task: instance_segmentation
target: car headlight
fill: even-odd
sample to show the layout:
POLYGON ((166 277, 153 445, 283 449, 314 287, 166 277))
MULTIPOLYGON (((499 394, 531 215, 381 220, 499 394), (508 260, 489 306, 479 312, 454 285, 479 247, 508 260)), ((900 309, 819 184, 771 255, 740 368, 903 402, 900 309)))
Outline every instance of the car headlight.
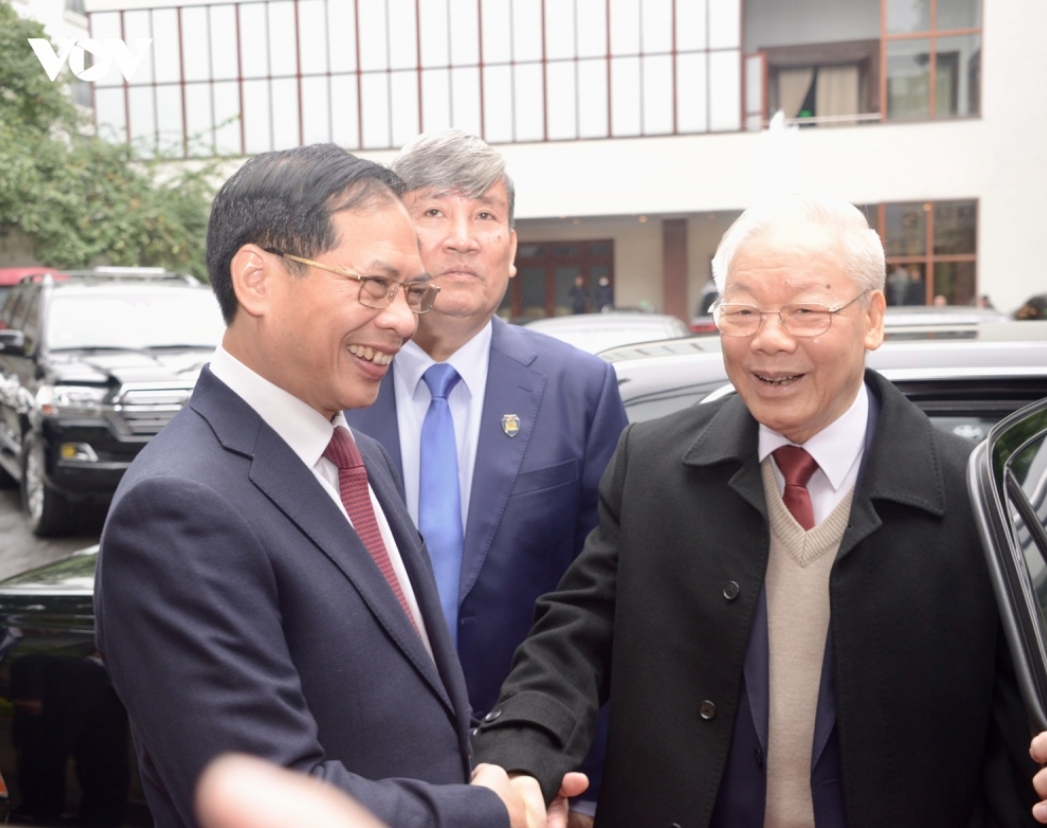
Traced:
POLYGON ((37 391, 36 400, 40 410, 45 416, 89 416, 98 417, 102 415, 108 390, 104 387, 61 385, 42 385, 37 391))

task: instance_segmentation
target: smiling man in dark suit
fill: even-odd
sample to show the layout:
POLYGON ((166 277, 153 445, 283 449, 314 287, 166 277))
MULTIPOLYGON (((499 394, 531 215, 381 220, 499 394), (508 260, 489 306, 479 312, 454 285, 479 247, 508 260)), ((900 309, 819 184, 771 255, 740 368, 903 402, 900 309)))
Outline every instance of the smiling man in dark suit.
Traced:
POLYGON ((864 362, 883 339, 885 261, 882 243, 858 209, 839 200, 796 196, 750 209, 725 234, 713 264, 721 297, 713 307, 727 372, 738 393, 628 428, 600 488, 600 524, 555 592, 540 599, 533 631, 518 652, 500 700, 474 741, 477 756, 515 771, 537 773, 550 797, 559 785, 554 776, 585 753, 600 703, 610 697, 612 715, 597 823, 602 828, 686 826, 690 828, 959 828, 1033 825, 1027 726, 967 494, 965 469, 972 444, 935 428, 921 410, 864 362))
MULTIPOLYGON (((441 293, 434 310, 419 319, 418 334, 399 353, 373 407, 346 413, 349 423, 382 442, 405 477, 407 506, 427 542, 448 623, 454 633, 475 716, 484 716, 494 704, 516 648, 530 630, 535 599, 555 587, 596 523, 597 487, 626 421, 613 368, 602 360, 548 336, 502 322, 495 314, 515 273, 514 189, 502 156, 477 137, 451 130, 420 138, 403 149, 392 165, 408 186, 405 201, 418 233, 423 264, 441 293)), ((598 790, 598 763, 595 758, 584 767, 598 790)))
POLYGON ((208 270, 228 328, 188 404, 142 452, 121 483, 103 532, 96 593, 97 636, 106 665, 131 718, 148 803, 159 827, 194 826, 193 789, 206 763, 222 752, 250 753, 325 780, 353 795, 376 815, 396 828, 529 826, 543 814, 535 780, 510 780, 499 767, 470 768, 468 698, 423 544, 402 503, 397 473, 377 443, 346 428, 342 411, 371 404, 392 359, 415 329, 415 316, 427 312, 436 293, 424 273, 410 220, 401 202, 402 183, 394 173, 328 144, 253 157, 225 184, 214 201, 208 235, 208 270))

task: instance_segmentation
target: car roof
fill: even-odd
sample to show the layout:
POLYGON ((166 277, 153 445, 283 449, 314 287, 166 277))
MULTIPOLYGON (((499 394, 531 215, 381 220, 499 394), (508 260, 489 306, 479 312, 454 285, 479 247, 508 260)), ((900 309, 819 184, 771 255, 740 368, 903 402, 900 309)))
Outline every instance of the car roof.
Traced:
MULTIPOLYGON (((902 340, 915 341, 971 340, 986 341, 1047 340, 1047 321, 1039 320, 1017 321, 1006 317, 995 320, 971 324, 965 323, 948 325, 940 324, 920 324, 885 327, 885 344, 902 340)), ((681 354, 705 353, 718 353, 722 351, 720 336, 716 333, 704 333, 685 337, 629 344, 601 351, 598 355, 613 363, 629 360, 681 354)))
POLYGON ((12 286, 17 284, 24 278, 28 276, 38 276, 46 274, 50 274, 57 277, 61 277, 67 275, 63 272, 52 268, 33 266, 24 266, 22 267, 14 267, 0 268, 0 286, 12 286))
MULTIPOLYGON (((887 373, 892 380, 948 377, 989 379, 1005 375, 1016 376, 1047 377, 1047 321, 1012 321, 976 325, 963 337, 933 337, 891 339, 867 355, 868 367, 887 373)), ((728 383, 717 337, 698 336, 601 353, 615 366, 622 396, 626 404, 649 395, 670 394, 687 388, 704 386, 707 393, 728 383)))
POLYGON ((931 326, 940 325, 975 324, 1010 319, 1009 315, 992 308, 982 308, 960 305, 936 306, 889 306, 885 309, 884 322, 886 327, 921 325, 931 326))
POLYGON ((524 326, 562 340, 582 349, 593 353, 625 343, 679 337, 688 331, 686 324, 675 316, 638 311, 610 311, 606 312, 549 317, 527 321, 524 326))

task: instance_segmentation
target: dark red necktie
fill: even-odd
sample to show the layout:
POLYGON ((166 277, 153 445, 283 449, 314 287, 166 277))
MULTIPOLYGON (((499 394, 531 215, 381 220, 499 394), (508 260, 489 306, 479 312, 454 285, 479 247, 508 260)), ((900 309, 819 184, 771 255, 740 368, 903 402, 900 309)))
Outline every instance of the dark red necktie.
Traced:
POLYGON ((806 485, 817 468, 818 464, 810 454, 798 446, 785 445, 772 452, 776 463, 785 480, 785 486, 783 494, 783 501, 797 522, 806 530, 812 529, 815 524, 813 505, 806 485))
POLYGON ((346 428, 340 426, 335 428, 331 440, 322 455, 338 467, 340 497, 354 528, 392 589, 414 627, 415 622, 385 547, 374 512, 370 496, 367 473, 357 446, 346 428))

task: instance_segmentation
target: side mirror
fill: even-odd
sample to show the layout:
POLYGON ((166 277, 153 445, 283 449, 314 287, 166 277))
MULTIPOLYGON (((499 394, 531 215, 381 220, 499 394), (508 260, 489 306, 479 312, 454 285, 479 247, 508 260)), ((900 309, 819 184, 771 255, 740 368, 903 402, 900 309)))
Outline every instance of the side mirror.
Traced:
POLYGON ((24 355, 25 351, 25 341, 24 332, 17 330, 0 330, 0 353, 14 356, 24 355))

